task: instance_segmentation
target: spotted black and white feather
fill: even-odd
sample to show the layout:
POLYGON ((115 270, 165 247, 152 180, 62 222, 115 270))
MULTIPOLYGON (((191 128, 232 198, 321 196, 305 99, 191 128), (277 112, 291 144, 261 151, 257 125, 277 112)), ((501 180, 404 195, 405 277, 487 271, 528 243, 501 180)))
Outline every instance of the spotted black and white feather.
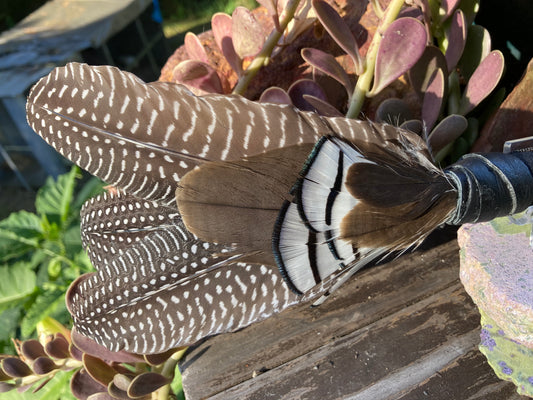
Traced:
POLYGON ((88 202, 82 212, 82 240, 96 271, 73 282, 66 299, 74 320, 76 330, 110 349, 149 354, 193 343, 207 336, 238 329, 265 318, 292 305, 330 293, 362 267, 392 251, 417 246, 437 225, 480 221, 522 210, 533 202, 533 153, 471 156, 444 171, 434 165, 425 142, 414 134, 389 125, 341 118, 328 118, 283 105, 255 103, 238 96, 209 95, 198 97, 180 85, 160 82, 147 84, 130 74, 111 67, 72 63, 55 70, 32 88, 27 103, 28 121, 32 128, 63 155, 116 188, 118 194, 105 194, 88 202))

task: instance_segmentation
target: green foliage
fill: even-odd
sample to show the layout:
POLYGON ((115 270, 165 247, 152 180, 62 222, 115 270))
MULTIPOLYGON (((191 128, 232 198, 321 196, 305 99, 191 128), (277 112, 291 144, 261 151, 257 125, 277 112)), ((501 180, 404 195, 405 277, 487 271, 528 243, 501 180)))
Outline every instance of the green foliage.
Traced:
POLYGON ((54 376, 43 388, 36 393, 33 393, 32 390, 22 393, 15 390, 2 394, 2 399, 5 400, 75 400, 75 398, 70 391, 69 384, 70 379, 74 372, 75 371, 59 371, 54 376))
POLYGON ((64 302, 64 296, 69 284, 82 273, 90 271, 92 267, 82 247, 79 229, 79 217, 80 209, 84 201, 101 191, 102 184, 94 178, 90 180, 76 193, 77 182, 81 176, 78 167, 73 167, 70 172, 61 176, 55 181, 50 178, 38 192, 35 202, 36 214, 25 211, 15 212, 0 222, 0 310, 2 321, 7 323, 0 330, 0 351, 5 352, 9 349, 12 335, 24 339, 30 337, 34 332, 37 323, 49 315, 63 322, 69 322, 69 317, 64 302))

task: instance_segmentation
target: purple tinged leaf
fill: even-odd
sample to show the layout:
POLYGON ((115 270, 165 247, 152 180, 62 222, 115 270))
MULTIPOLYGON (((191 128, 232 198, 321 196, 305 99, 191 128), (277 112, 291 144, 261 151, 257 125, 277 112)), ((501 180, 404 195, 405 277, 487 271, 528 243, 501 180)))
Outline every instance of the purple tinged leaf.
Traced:
MULTIPOLYGON (((434 46, 427 46, 419 60, 409 71, 408 75, 411 85, 421 100, 422 101, 431 79, 436 70, 442 70, 444 77, 448 75, 446 60, 440 49, 434 46)), ((447 87, 446 85, 445 94, 447 91, 447 87)))
POLYGON ((374 84, 370 94, 374 95, 378 93, 399 77, 408 71, 411 67, 415 65, 424 52, 427 42, 427 36, 425 28, 423 24, 414 18, 402 18, 394 21, 386 30, 381 40, 376 58, 374 84))
POLYGON ((423 99, 421 114, 426 129, 431 130, 438 118, 444 104, 444 98, 446 83, 446 78, 442 70, 440 69, 435 71, 432 77, 431 77, 423 99))
POLYGON ((394 98, 390 98, 383 101, 378 107, 376 111, 376 118, 377 122, 385 122, 393 125, 398 126, 407 121, 413 119, 412 113, 406 102, 400 99, 394 98))
POLYGON ((201 95, 209 93, 223 93, 223 88, 222 83, 215 69, 203 62, 191 60, 186 60, 179 63, 173 70, 172 75, 174 81, 185 85, 196 95, 201 95))
POLYGON ((498 50, 492 52, 485 58, 474 72, 469 80, 462 97, 459 108, 459 113, 465 115, 473 109, 492 92, 500 80, 505 66, 503 54, 498 50))
POLYGON ((182 347, 184 348, 176 348, 170 349, 164 353, 152 354, 143 355, 144 358, 147 363, 153 366, 156 366, 162 364, 168 360, 172 355, 178 351, 183 349, 187 347, 182 347))
POLYGON ((349 97, 351 97, 353 90, 353 85, 348 75, 341 65, 337 61, 333 56, 320 50, 312 48, 304 48, 301 52, 302 58, 312 66, 317 69, 328 75, 339 82, 345 87, 349 97))
POLYGON ((277 7, 278 1, 276 0, 257 0, 257 3, 266 8, 270 16, 275 16, 278 14, 277 7))
POLYGON ((491 51, 491 40, 489 32, 481 26, 477 25, 471 25, 468 29, 467 37, 462 56, 458 64, 462 76, 465 80, 469 80, 474 71, 480 63, 491 51))
POLYGON ((111 397, 115 399, 122 399, 127 400, 131 399, 130 395, 129 397, 126 391, 122 390, 115 385, 114 383, 110 383, 108 387, 108 392, 111 397))
POLYGON ((312 4, 318 18, 323 26, 335 41, 353 60, 355 67, 356 74, 360 76, 363 72, 363 63, 356 40, 353 35, 348 26, 337 12, 328 4, 322 0, 313 0, 312 4))
POLYGON ((135 377, 132 381, 129 387, 127 392, 130 397, 140 397, 145 396, 172 382, 172 380, 160 374, 153 372, 146 372, 135 377))
POLYGON ((109 365, 101 359, 92 356, 88 354, 84 354, 83 359, 83 364, 85 369, 94 380, 105 386, 106 386, 113 381, 113 378, 117 372, 109 365))
POLYGON ((4 372, 9 376, 15 378, 21 378, 27 376, 34 374, 33 373, 27 364, 18 358, 14 357, 8 357, 3 359, 0 365, 4 372))
POLYGON ((123 351, 117 352, 112 352, 95 342, 95 341, 80 334, 74 329, 73 329, 71 334, 72 342, 83 352, 109 362, 121 362, 130 363, 143 362, 144 360, 141 356, 123 351))
POLYGON ((319 114, 323 116, 330 117, 344 117, 344 115, 331 104, 316 97, 308 94, 304 94, 303 99, 309 103, 315 110, 319 114))
POLYGON ((417 134, 421 136, 424 132, 424 127, 422 121, 415 119, 410 120, 406 121, 400 125, 400 128, 404 129, 417 134))
POLYGON ((232 17, 224 13, 217 13, 212 16, 211 23, 212 29, 216 44, 233 70, 240 76, 242 73, 242 60, 237 54, 233 45, 232 32, 232 17))
POLYGON ((240 58, 252 57, 258 54, 262 48, 266 38, 263 28, 258 22, 252 12, 244 7, 237 7, 232 14, 232 30, 233 44, 236 52, 240 58))
POLYGON ((467 119, 460 115, 452 114, 443 119, 433 130, 429 136, 428 141, 433 154, 437 153, 447 145, 452 143, 463 134, 468 125, 467 119))
POLYGON ((132 380, 133 379, 123 374, 116 374, 113 379, 113 382, 116 387, 121 390, 126 391, 127 391, 128 388, 132 380))
POLYGON ((83 352, 76 346, 72 343, 70 343, 69 348, 69 353, 71 354, 72 358, 78 361, 82 361, 83 352))
POLYGON ((97 393, 107 393, 107 388, 94 380, 84 369, 79 369, 81 370, 76 371, 72 377, 70 383, 70 389, 72 393, 77 399, 82 400, 87 400, 89 396, 93 395, 97 393))
POLYGON ((70 357, 69 347, 69 343, 65 338, 61 336, 62 337, 56 337, 51 341, 46 344, 45 349, 46 353, 50 356, 57 359, 64 359, 70 357))
POLYGON ((0 393, 5 393, 10 391, 16 388, 17 387, 15 384, 3 382, 0 382, 0 393))
POLYGON ((441 22, 443 22, 451 16, 457 8, 461 0, 441 0, 441 6, 440 4, 442 14, 441 17, 441 22))
POLYGON ((320 86, 315 82, 309 79, 300 79, 292 84, 288 90, 288 94, 291 99, 293 104, 299 109, 305 111, 314 111, 314 107, 306 101, 302 96, 306 94, 311 95, 327 103, 327 98, 324 92, 320 86))
POLYGON ((11 380, 12 378, 4 372, 2 368, 0 363, 0 381, 4 381, 11 380))
POLYGON ((115 398, 110 395, 106 392, 107 393, 99 392, 101 393, 96 393, 90 396, 89 396, 87 400, 115 400, 115 398))
POLYGON ((400 10, 400 12, 397 18, 398 19, 406 17, 414 18, 422 22, 424 21, 424 17, 423 13, 421 9, 417 7, 405 7, 400 10))
POLYGON ((203 62, 209 65, 209 59, 204 47, 199 39, 195 34, 191 32, 187 32, 184 39, 184 45, 187 52, 190 60, 194 60, 203 62))
POLYGON ((285 90, 281 88, 277 87, 271 87, 263 91, 259 99, 259 103, 265 103, 284 104, 293 105, 291 99, 285 90))
POLYGON ((32 364, 32 370, 38 375, 43 375, 47 374, 52 371, 59 368, 54 362, 53 360, 45 356, 36 359, 32 364))
POLYGON ((25 359, 32 361, 42 356, 47 356, 42 345, 39 341, 33 339, 22 342, 21 351, 25 359))
POLYGON ((466 31, 465 18, 463 12, 460 10, 456 10, 450 22, 450 25, 447 32, 447 37, 448 45, 445 56, 447 64, 448 72, 454 69, 462 55, 466 41, 466 31))

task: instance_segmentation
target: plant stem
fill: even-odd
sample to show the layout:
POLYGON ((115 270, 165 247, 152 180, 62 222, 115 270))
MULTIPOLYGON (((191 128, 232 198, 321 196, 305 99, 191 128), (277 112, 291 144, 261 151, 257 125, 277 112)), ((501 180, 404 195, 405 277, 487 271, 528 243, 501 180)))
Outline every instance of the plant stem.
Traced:
POLYGON ((279 41, 288 24, 293 18, 300 0, 289 0, 285 8, 282 19, 279 24, 280 28, 273 30, 265 42, 262 49, 254 58, 243 74, 243 75, 239 80, 232 93, 235 94, 243 95, 252 79, 254 78, 262 67, 267 64, 272 53, 275 47, 279 41))
MULTIPOLYGON (((174 353, 164 364, 161 371, 162 375, 169 378, 173 378, 175 369, 178 362, 184 354, 188 348, 184 348, 174 353)), ((169 396, 170 392, 170 383, 160 388, 157 392, 157 400, 167 400, 169 396)))
POLYGON ((373 80, 377 54, 382 37, 383 32, 385 32, 388 27, 397 17, 402 6, 403 6, 404 0, 392 0, 385 12, 385 16, 380 23, 375 33, 365 58, 365 71, 359 77, 357 81, 346 117, 349 118, 357 118, 361 111, 365 99, 370 91, 370 87, 373 80))

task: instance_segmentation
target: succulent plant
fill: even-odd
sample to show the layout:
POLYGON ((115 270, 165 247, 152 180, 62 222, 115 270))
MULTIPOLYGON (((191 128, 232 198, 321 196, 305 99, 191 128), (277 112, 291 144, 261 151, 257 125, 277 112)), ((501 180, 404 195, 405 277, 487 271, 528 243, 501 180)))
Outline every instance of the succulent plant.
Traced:
POLYGON ((131 399, 156 398, 167 399, 171 391, 170 384, 173 380, 176 365, 184 350, 173 349, 163 354, 149 355, 142 356, 124 352, 112 352, 74 331, 70 331, 51 318, 47 318, 40 326, 41 340, 14 341, 18 356, 0 355, 0 393, 16 389, 21 392, 31 390, 35 393, 42 389, 57 373, 64 371, 74 371, 69 384, 74 397, 81 400, 124 399, 131 399))
MULTIPOLYGON (((212 17, 212 40, 206 35, 203 42, 194 34, 188 33, 184 45, 186 53, 180 56, 177 64, 171 59, 172 74, 163 71, 162 78, 187 85, 195 94, 218 93, 249 94, 249 85, 262 68, 278 76, 279 85, 287 86, 287 74, 280 74, 275 64, 286 64, 289 57, 284 52, 298 50, 301 57, 293 68, 299 71, 287 87, 260 86, 256 93, 258 101, 288 103, 304 110, 313 110, 323 115, 355 118, 362 116, 392 123, 428 136, 436 161, 454 160, 469 150, 474 142, 487 111, 493 110, 494 104, 478 107, 494 90, 504 71, 503 53, 491 50, 489 33, 482 27, 473 23, 480 0, 417 0, 405 5, 403 0, 390 0, 384 11, 377 1, 372 1, 365 14, 378 18, 375 35, 361 46, 361 31, 354 37, 354 22, 346 11, 342 12, 323 0, 282 1, 264 0, 259 2, 263 6, 253 12, 239 6, 231 16, 219 13, 212 17), (403 98, 390 98, 385 89, 406 74, 410 87, 402 89, 403 98), (333 47, 318 39, 325 35, 324 29, 337 45, 333 47), (332 81, 345 90, 331 90, 332 81), (409 94, 415 92, 418 100, 414 102, 409 94), (316 47, 305 46, 308 42, 317 43, 316 47), (370 100, 365 113, 365 100, 370 100)), ((494 102, 502 101, 501 92, 494 102)))

